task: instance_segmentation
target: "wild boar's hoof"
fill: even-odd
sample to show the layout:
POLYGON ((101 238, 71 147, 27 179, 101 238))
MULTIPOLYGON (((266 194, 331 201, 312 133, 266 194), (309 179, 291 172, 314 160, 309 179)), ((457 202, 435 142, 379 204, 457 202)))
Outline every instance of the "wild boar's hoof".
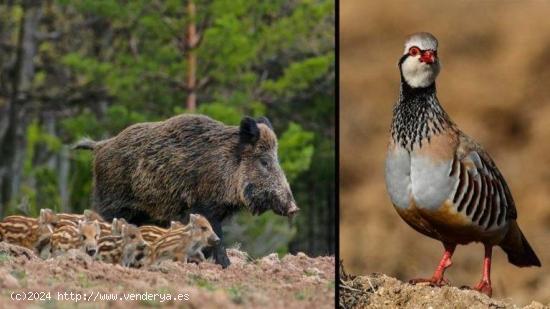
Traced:
POLYGON ((226 252, 225 248, 221 248, 221 250, 219 249, 215 250, 215 259, 216 263, 221 265, 224 269, 228 267, 231 264, 226 252))

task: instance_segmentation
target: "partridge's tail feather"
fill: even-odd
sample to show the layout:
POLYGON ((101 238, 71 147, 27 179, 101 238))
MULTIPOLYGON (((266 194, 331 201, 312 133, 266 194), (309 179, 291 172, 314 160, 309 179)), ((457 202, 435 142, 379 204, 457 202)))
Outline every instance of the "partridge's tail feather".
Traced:
POLYGON ((506 253, 508 257, 509 262, 519 267, 537 266, 541 267, 541 263, 536 254, 530 245, 521 231, 515 220, 511 224, 506 236, 500 244, 502 248, 506 253))

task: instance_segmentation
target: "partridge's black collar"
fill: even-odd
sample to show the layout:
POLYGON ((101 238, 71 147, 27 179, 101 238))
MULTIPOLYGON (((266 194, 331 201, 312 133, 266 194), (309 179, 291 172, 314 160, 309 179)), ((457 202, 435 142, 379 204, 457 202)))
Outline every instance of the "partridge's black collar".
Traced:
POLYGON ((401 87, 400 96, 398 101, 394 108, 391 131, 392 137, 395 143, 399 144, 409 152, 413 151, 415 146, 422 147, 422 144, 430 141, 431 136, 441 133, 446 128, 455 126, 447 114, 440 105, 436 96, 436 91, 435 82, 426 87, 412 88, 404 79, 401 74, 401 87))

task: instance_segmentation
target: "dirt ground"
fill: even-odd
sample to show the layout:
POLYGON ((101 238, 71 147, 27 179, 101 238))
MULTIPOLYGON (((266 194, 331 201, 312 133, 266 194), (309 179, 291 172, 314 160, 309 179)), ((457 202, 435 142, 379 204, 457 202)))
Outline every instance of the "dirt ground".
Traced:
POLYGON ((120 266, 94 261, 88 256, 78 251, 72 251, 63 256, 43 261, 27 249, 0 242, 0 308, 22 308, 26 307, 65 308, 81 307, 90 308, 114 308, 162 306, 174 308, 223 308, 246 307, 279 308, 334 308, 335 270, 335 257, 323 257, 311 258, 302 253, 295 255, 287 255, 280 259, 274 254, 255 260, 250 259, 245 253, 235 249, 229 249, 229 255, 232 265, 224 271, 219 265, 206 262, 199 265, 168 261, 148 270, 124 268, 120 266), (35 294, 40 300, 12 301, 12 297, 33 296, 28 292, 50 292, 49 301, 46 294, 35 294), (117 293, 119 300, 99 301, 101 297, 111 297, 117 293), (93 299, 76 301, 78 296, 93 299), (172 298, 180 297, 180 299, 168 301, 168 292, 172 298), (120 299, 124 297, 133 297, 137 300, 120 299), (71 300, 60 300, 65 296, 71 300))
POLYGON ((362 276, 347 275, 341 267, 339 288, 340 296, 339 303, 340 307, 349 308, 467 308, 512 308, 537 309, 550 308, 550 303, 546 305, 535 301, 526 306, 522 307, 512 303, 509 299, 495 299, 469 289, 448 286, 440 287, 434 287, 424 284, 411 285, 380 273, 374 273, 362 276))
MULTIPOLYGON (((546 304, 550 302, 550 91, 550 1, 477 1, 473 0, 453 1, 423 0, 407 1, 341 0, 340 5, 340 255, 350 272, 363 275, 376 272, 403 280, 431 275, 444 252, 441 243, 416 232, 404 222, 393 208, 385 188, 384 166, 393 106, 398 96, 400 79, 397 63, 403 51, 404 38, 411 32, 430 31, 439 39, 438 55, 443 65, 437 81, 438 97, 442 105, 460 128, 483 145, 495 161, 506 180, 516 203, 519 225, 540 259, 543 267, 519 268, 511 265, 500 248, 495 248, 492 271, 493 291, 496 298, 511 299, 513 303, 525 306, 534 300, 546 304)), ((457 247, 448 276, 455 285, 473 285, 482 277, 483 247, 480 243, 457 247)))

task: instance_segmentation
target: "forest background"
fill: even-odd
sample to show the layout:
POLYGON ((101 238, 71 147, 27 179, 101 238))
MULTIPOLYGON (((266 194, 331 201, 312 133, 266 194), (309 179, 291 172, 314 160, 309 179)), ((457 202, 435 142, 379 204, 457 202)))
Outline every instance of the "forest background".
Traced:
POLYGON ((240 0, 164 1, 66 0, 28 1, 2 1, 0 5, 0 215, 17 213, 36 216, 41 208, 50 208, 56 211, 80 213, 91 206, 92 178, 92 154, 87 151, 71 151, 70 145, 84 136, 99 140, 113 136, 129 125, 140 122, 159 121, 181 113, 205 114, 230 125, 237 125, 244 115, 267 116, 273 124, 279 138, 279 156, 301 211, 293 226, 286 223, 286 219, 269 212, 257 218, 242 210, 225 228, 228 244, 240 243, 242 248, 254 257, 273 252, 281 253, 303 251, 310 255, 333 254, 335 250, 335 113, 334 2, 325 0, 261 1, 240 0))

